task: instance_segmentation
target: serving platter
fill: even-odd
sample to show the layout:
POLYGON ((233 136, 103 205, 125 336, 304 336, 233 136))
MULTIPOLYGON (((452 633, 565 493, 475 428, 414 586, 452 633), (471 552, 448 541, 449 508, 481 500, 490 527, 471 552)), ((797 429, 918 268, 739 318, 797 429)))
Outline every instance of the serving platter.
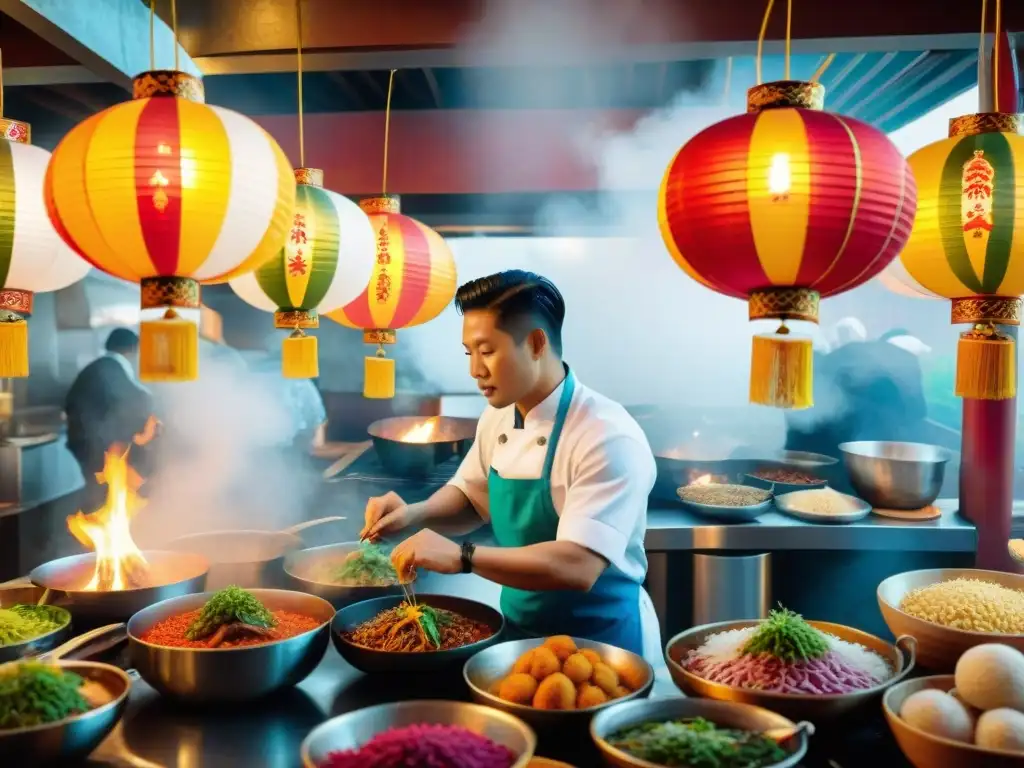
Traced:
POLYGON ((810 490, 801 490, 780 495, 775 497, 775 505, 777 510, 792 517, 814 524, 847 524, 857 522, 866 518, 872 511, 872 507, 864 501, 856 497, 835 492, 857 506, 849 512, 833 513, 820 513, 799 509, 796 505, 799 501, 799 495, 810 492, 810 490))

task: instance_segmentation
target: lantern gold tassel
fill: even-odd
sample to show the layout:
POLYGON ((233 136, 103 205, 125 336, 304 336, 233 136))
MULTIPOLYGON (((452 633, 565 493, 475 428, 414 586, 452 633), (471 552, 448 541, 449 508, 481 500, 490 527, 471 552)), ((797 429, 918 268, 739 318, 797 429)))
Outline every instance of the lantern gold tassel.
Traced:
POLYGON ((801 409, 813 406, 813 349, 811 340, 807 338, 791 338, 789 329, 783 323, 775 334, 754 336, 753 340, 750 384, 750 402, 780 408, 801 409))
POLYGON ((196 324, 180 317, 175 310, 168 308, 160 320, 143 321, 140 328, 140 363, 139 380, 150 382, 180 382, 193 381, 198 378, 198 328, 196 324))
POLYGON ((955 394, 960 397, 979 400, 1005 400, 1016 396, 1016 371, 1014 341, 1008 336, 1001 333, 991 324, 978 324, 970 331, 963 333, 959 339, 956 371, 955 394))
POLYGON ((5 311, 0 311, 0 378, 23 378, 29 376, 29 361, 28 328, 27 321, 16 313, 5 311))
POLYGON ((282 374, 285 378, 294 379, 311 379, 319 376, 318 357, 318 346, 316 336, 306 335, 300 328, 296 328, 290 336, 282 342, 282 374))
POLYGON ((364 363, 364 397, 372 399, 389 399, 395 397, 395 361, 387 358, 383 345, 379 345, 378 349, 374 357, 366 357, 364 363))

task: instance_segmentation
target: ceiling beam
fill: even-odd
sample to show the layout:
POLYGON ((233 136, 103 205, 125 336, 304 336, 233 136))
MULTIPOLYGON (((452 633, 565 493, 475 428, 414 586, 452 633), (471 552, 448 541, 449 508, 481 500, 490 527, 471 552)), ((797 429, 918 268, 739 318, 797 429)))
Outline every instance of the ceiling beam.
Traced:
MULTIPOLYGON (((135 75, 150 68, 149 15, 146 5, 137 0, 0 0, 0 11, 14 19, 47 42, 68 55, 97 77, 129 89, 135 75)), ((174 61, 175 45, 171 31, 163 21, 156 19, 154 36, 157 67, 170 68, 174 61)), ((199 75, 200 70, 181 47, 177 46, 179 69, 199 75)))

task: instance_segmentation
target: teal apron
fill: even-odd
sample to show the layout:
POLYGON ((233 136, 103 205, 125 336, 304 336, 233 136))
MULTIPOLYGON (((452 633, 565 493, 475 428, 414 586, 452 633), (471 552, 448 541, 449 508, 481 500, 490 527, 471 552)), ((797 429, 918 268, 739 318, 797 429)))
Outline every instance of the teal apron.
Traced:
MULTIPOLYGON (((642 634, 639 608, 640 586, 610 563, 589 591, 531 591, 502 587, 501 608, 512 636, 537 637, 564 634, 617 646, 638 654, 642 653, 642 634)), ((542 475, 537 479, 504 479, 492 466, 489 471, 488 488, 490 517, 496 542, 503 547, 521 547, 556 540, 559 517, 552 501, 550 477, 555 453, 575 388, 575 378, 571 371, 566 376, 551 434, 548 440, 542 475)))

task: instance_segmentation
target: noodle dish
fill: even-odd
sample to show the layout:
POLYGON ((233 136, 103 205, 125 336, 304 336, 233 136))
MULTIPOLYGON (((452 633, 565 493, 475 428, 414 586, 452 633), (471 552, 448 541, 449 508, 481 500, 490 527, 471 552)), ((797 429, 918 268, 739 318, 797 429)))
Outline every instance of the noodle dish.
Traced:
POLYGON ((353 645, 372 650, 389 652, 414 653, 451 650, 472 644, 491 637, 496 632, 489 625, 463 616, 457 612, 403 600, 399 605, 382 611, 369 620, 360 624, 350 631, 342 632, 342 637, 353 645))

